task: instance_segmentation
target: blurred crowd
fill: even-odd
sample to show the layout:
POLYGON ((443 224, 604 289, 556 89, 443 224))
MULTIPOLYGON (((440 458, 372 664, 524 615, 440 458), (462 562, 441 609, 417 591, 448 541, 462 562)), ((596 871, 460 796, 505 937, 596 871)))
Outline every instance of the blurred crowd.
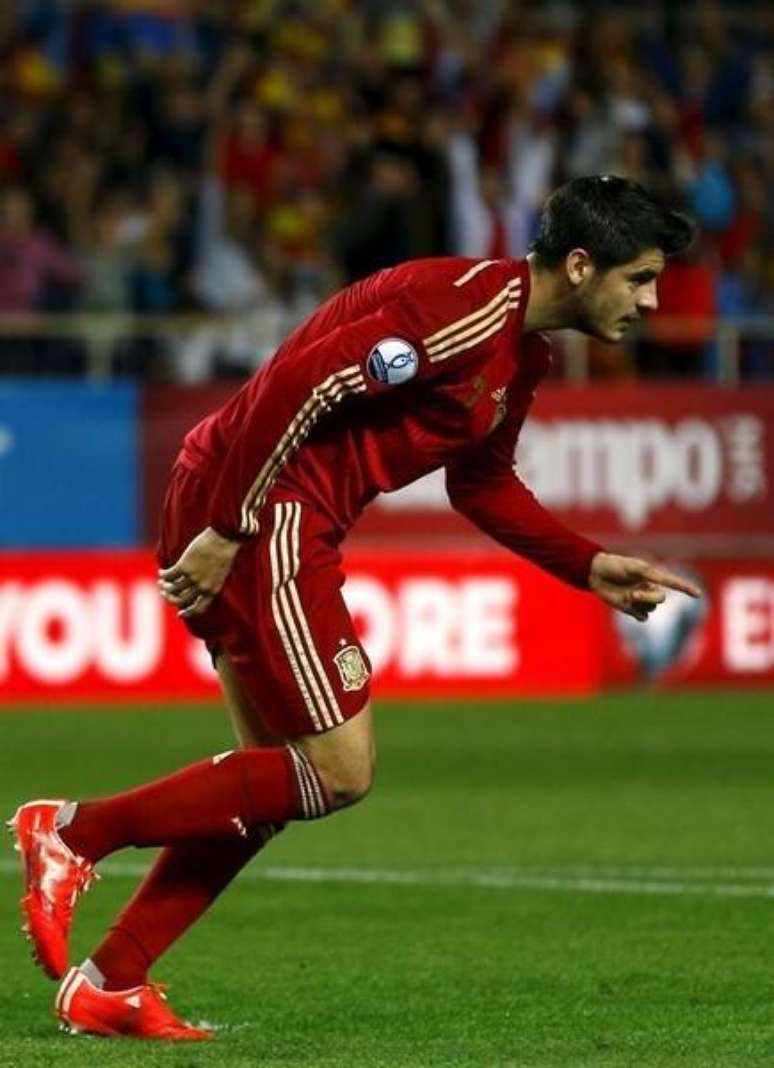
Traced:
MULTIPOLYGON (((80 370, 83 346, 33 331, 24 317, 36 311, 110 313, 114 323, 145 315, 107 355, 114 371, 147 377, 174 375, 190 380, 247 371, 271 351, 284 331, 335 288, 385 265, 426 255, 522 256, 533 237, 542 201, 555 185, 576 175, 605 172, 633 177, 698 218, 703 236, 687 256, 670 264, 661 284, 661 310, 634 352, 592 348, 596 374, 711 374, 717 351, 714 322, 774 314, 774 202, 765 192, 774 182, 774 10, 770 5, 652 4, 631 7, 503 0, 13 0, 0 6, 0 353, 4 371, 80 370), (149 318, 158 313, 181 317, 177 344, 162 344, 149 318), (672 318, 684 322, 676 338, 672 318)), ((750 376, 774 374, 771 334, 744 341, 743 372, 750 376)))

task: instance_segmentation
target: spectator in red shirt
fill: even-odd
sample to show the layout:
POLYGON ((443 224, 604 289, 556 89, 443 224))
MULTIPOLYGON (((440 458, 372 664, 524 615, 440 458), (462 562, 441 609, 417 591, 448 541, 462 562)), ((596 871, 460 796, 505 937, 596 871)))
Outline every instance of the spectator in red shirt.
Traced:
POLYGON ((262 200, 269 198, 272 192, 280 155, 278 149, 271 144, 267 120, 261 107, 248 99, 240 105, 232 130, 225 138, 222 151, 222 170, 225 183, 232 186, 240 185, 249 187, 256 197, 262 200))

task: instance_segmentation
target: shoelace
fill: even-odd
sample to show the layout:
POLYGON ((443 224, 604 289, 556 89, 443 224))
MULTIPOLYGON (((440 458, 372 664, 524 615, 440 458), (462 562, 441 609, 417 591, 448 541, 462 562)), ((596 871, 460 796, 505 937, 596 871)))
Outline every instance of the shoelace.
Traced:
MULTIPOLYGON (((181 1020, 175 1015, 171 1009, 166 1009, 173 1027, 176 1029, 181 1029, 185 1031, 191 1030, 208 1032, 209 1028, 200 1028, 189 1021, 181 1020)), ((149 981, 147 985, 151 992, 157 996, 163 1003, 168 1001, 166 992, 169 988, 168 984, 153 981, 149 981)))
POLYGON ((101 877, 94 869, 91 863, 80 857, 76 859, 76 867, 73 891, 70 902, 67 907, 69 913, 72 911, 79 896, 88 890, 92 882, 98 881, 101 877))
MULTIPOLYGON (((61 906, 64 910, 66 918, 69 918, 80 895, 89 889, 92 882, 100 880, 100 875, 94 869, 90 862, 84 858, 72 855, 71 862, 74 866, 73 877, 73 887, 69 902, 63 902, 61 906)), ((53 906, 55 903, 49 893, 44 894, 53 906)))
MULTIPOLYGON (((86 858, 74 854, 59 837, 58 833, 54 830, 54 836, 57 848, 62 851, 68 863, 73 864, 75 869, 73 893, 69 905, 71 911, 79 895, 87 890, 92 882, 100 879, 100 875, 94 869, 93 865, 86 858)), ((49 864, 63 862, 51 859, 52 850, 48 840, 49 835, 38 832, 35 836, 37 849, 42 859, 46 858, 49 864)), ((50 895, 44 891, 44 895, 54 904, 50 895)))

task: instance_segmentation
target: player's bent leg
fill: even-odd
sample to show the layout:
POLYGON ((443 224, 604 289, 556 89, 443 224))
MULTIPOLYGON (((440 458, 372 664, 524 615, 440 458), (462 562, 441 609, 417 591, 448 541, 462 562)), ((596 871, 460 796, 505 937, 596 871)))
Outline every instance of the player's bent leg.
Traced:
POLYGON ((70 849, 94 863, 116 850, 132 846, 139 848, 209 838, 243 837, 261 824, 320 818, 331 809, 327 792, 310 761, 298 747, 285 745, 220 753, 124 793, 77 804, 72 822, 60 832, 70 849))
POLYGON ((366 703, 359 713, 342 724, 323 734, 306 735, 296 740, 295 745, 304 752, 315 769, 329 796, 332 810, 347 807, 364 798, 372 786, 375 766, 375 744, 370 701, 366 703))
MULTIPOLYGON (((114 922, 106 936, 82 967, 92 983, 100 989, 111 991, 126 990, 146 983, 149 971, 159 959, 205 912, 242 869, 285 826, 281 823, 260 825, 244 835, 168 845, 161 853, 128 904, 114 922)), ((251 701, 226 655, 220 655, 216 664, 225 700, 237 737, 243 746, 252 748, 278 744, 280 740, 266 727, 258 707, 251 701)))

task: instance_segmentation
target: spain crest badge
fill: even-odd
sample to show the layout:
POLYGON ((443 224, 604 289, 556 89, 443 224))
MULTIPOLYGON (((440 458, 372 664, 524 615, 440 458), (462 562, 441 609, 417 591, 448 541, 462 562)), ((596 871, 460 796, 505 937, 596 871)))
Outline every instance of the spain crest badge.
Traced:
POLYGON ((370 676, 369 671, 359 647, 354 645, 348 645, 335 654, 334 659, 337 668, 345 691, 356 691, 361 689, 365 684, 370 676))

